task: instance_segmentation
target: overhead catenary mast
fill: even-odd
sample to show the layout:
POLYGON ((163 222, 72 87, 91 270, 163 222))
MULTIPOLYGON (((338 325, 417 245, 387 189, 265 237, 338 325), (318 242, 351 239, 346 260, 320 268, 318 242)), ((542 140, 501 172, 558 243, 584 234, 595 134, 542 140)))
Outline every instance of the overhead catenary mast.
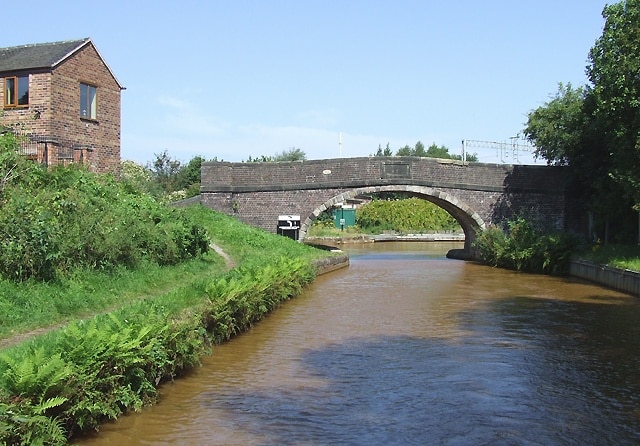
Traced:
POLYGON ((470 147, 494 149, 496 150, 496 158, 500 159, 501 163, 507 163, 506 159, 511 158, 514 162, 519 163, 519 153, 535 153, 536 147, 527 141, 520 138, 520 134, 515 136, 509 138, 509 142, 504 141, 500 142, 496 141, 462 140, 462 158, 465 162, 470 147))

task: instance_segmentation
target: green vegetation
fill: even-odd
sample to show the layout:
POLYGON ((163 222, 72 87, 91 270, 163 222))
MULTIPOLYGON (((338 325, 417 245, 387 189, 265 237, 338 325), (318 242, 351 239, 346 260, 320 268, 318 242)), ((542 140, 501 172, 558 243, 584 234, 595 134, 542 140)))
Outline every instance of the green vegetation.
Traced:
POLYGON ((547 160, 549 164, 566 166, 572 175, 577 204, 587 209, 593 218, 596 237, 606 244, 610 242, 630 244, 637 242, 637 212, 640 208, 640 75, 640 0, 626 0, 605 7, 603 11, 605 22, 602 34, 589 53, 589 62, 586 71, 590 84, 578 88, 562 84, 548 102, 529 113, 524 133, 537 147, 536 154, 547 160))
POLYGON ((347 227, 343 229, 337 228, 332 220, 316 220, 310 228, 307 234, 308 237, 342 237, 354 235, 373 234, 372 232, 366 232, 357 225, 347 227))
POLYGON ((0 278, 18 281, 51 281, 74 273, 78 270, 111 270, 123 266, 134 269, 145 261, 163 265, 176 264, 197 256, 208 249, 208 241, 203 228, 191 221, 182 210, 167 208, 150 197, 138 193, 126 184, 118 182, 111 176, 99 176, 91 174, 82 167, 70 166, 49 170, 18 155, 11 148, 10 136, 4 135, 6 149, 0 148, 0 177, 4 178, 0 194, 0 278))
MULTIPOLYGON (((418 141, 413 148, 408 145, 406 145, 396 151, 395 156, 407 156, 424 157, 445 159, 462 160, 462 156, 449 153, 449 149, 443 145, 438 146, 434 143, 425 150, 424 144, 422 142, 418 141)), ((378 149, 374 156, 380 157, 385 156, 394 156, 388 142, 384 150, 379 144, 378 149)), ((466 161, 473 162, 477 162, 478 158, 477 154, 466 154, 466 161)))
MULTIPOLYGON (((121 178, 128 183, 130 187, 147 194, 162 202, 167 203, 199 195, 201 183, 201 165, 205 162, 214 162, 218 161, 217 157, 207 160, 199 155, 192 158, 189 162, 185 163, 169 155, 168 150, 155 154, 155 159, 144 166, 129 160, 121 161, 121 178)), ((255 158, 249 157, 248 162, 278 162, 306 160, 306 154, 300 148, 292 148, 270 156, 263 155, 255 158)))
POLYGON ((247 160, 247 162, 279 162, 302 161, 306 160, 306 155, 304 151, 299 148, 294 147, 276 154, 272 156, 264 155, 253 158, 250 156, 247 160))
POLYGON ((544 272, 562 270, 568 252, 573 251, 573 257, 622 268, 640 270, 638 246, 638 212, 640 208, 640 75, 640 0, 625 0, 604 7, 602 14, 605 20, 602 34, 588 53, 589 64, 586 68, 589 84, 576 88, 569 84, 559 84, 557 92, 545 104, 529 112, 524 134, 536 147, 536 156, 546 159, 549 165, 565 166, 571 177, 569 188, 573 194, 572 203, 587 211, 593 224, 591 238, 598 241, 593 249, 572 247, 568 236, 533 234, 527 222, 518 221, 510 223, 511 228, 505 234, 501 229, 491 228, 478 238, 475 245, 487 263, 511 268, 539 270, 541 265, 544 272))
POLYGON ((587 250, 582 250, 576 253, 573 257, 583 260, 589 261, 597 264, 606 265, 622 269, 626 269, 636 271, 640 271, 640 246, 636 245, 617 245, 613 244, 603 245, 597 243, 587 250))
POLYGON ((474 247, 481 261, 488 265, 532 273, 557 274, 567 274, 569 262, 578 245, 577 240, 566 232, 544 232, 534 229, 530 223, 520 218, 508 222, 507 231, 497 227, 491 227, 479 234, 474 242, 474 247))
POLYGON ((46 169, 15 156, 15 138, 6 133, 0 136, 0 188, 1 228, 0 261, 4 264, 0 279, 0 345, 6 345, 0 352, 0 444, 64 444, 73 435, 155 401, 157 386, 198 364, 199 358, 213 346, 250 327, 282 301, 298 294, 315 276, 311 261, 331 254, 242 224, 235 219, 198 206, 180 210, 167 208, 140 191, 129 179, 119 182, 107 176, 95 176, 79 168, 46 169), (233 269, 207 247, 212 241, 233 257, 233 269), (38 337, 31 330, 43 332, 38 337))
MULTIPOLYGON (((201 175, 201 165, 208 160, 201 156, 196 156, 185 164, 169 155, 166 150, 156 155, 154 161, 144 166, 129 160, 121 161, 121 179, 137 190, 146 193, 163 202, 170 202, 195 196, 200 193, 201 175)), ((216 157, 208 162, 218 161, 216 157)))
POLYGON ((388 230, 396 231, 402 233, 421 233, 437 231, 449 231, 460 230, 459 224, 453 217, 440 207, 426 200, 415 197, 403 199, 376 199, 357 210, 356 219, 360 228, 369 233, 378 233, 388 230))
POLYGON ((479 234, 474 243, 474 247, 481 261, 489 265, 527 272, 559 275, 568 273, 568 264, 570 260, 584 260, 597 264, 635 271, 640 271, 640 246, 634 245, 601 244, 600 241, 588 247, 575 237, 564 232, 557 231, 552 233, 535 230, 530 223, 522 219, 516 219, 509 222, 506 230, 496 227, 491 227, 479 234))
MULTIPOLYGON (((239 263, 237 267, 225 273, 210 253, 179 266, 168 266, 161 269, 174 277, 186 272, 185 277, 172 286, 167 279, 159 284, 152 283, 162 273, 154 269, 151 277, 145 277, 147 270, 137 271, 137 277, 102 292, 116 309, 84 320, 75 319, 63 328, 0 352, 0 444, 63 444, 66 438, 83 430, 96 428, 103 419, 113 418, 154 401, 159 383, 172 379, 198 363, 198 358, 209 351, 211 345, 222 342, 250 326, 284 300, 296 295, 314 278, 314 272, 310 261, 328 254, 294 241, 243 225, 234 219, 198 206, 187 210, 193 219, 204 224, 210 237, 239 263), (153 289, 140 296, 135 292, 146 278, 153 289)), ((30 300, 29 287, 34 294, 51 285, 60 293, 51 292, 52 305, 68 305, 64 288, 49 284, 22 283, 25 298, 30 300)), ((104 282, 92 282, 95 276, 76 278, 78 287, 100 287, 104 282)))
POLYGON ((210 253, 177 265, 163 266, 147 262, 133 270, 121 266, 109 272, 80 270, 76 273, 49 283, 45 282, 30 281, 17 283, 9 280, 0 280, 0 345, 3 339, 45 327, 53 327, 76 318, 87 317, 99 312, 105 312, 122 305, 141 299, 151 298, 177 288, 198 280, 203 276, 219 274, 225 270, 224 260, 213 253, 210 253))
POLYGON ((455 231, 461 231, 459 223, 442 208, 426 200, 415 197, 406 198, 399 194, 381 194, 374 197, 374 200, 358 209, 356 213, 356 225, 347 228, 343 231, 335 227, 330 210, 321 215, 311 227, 308 236, 338 236, 364 234, 379 234, 386 231, 391 231, 404 234, 411 233, 415 234, 432 232, 455 231))

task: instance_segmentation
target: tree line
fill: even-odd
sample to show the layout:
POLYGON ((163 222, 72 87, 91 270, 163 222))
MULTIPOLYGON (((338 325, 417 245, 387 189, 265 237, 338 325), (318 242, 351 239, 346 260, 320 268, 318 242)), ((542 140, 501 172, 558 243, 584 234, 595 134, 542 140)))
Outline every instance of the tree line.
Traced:
MULTIPOLYGON (((388 142, 384 149, 379 144, 377 151, 373 156, 379 157, 400 156, 405 156, 424 157, 446 159, 462 160, 462 156, 460 155, 449 153, 449 149, 443 145, 439 146, 433 142, 426 150, 424 145, 420 140, 413 147, 406 145, 398 149, 394 154, 388 142)), ((478 162, 478 156, 475 152, 474 154, 467 154, 464 160, 471 162, 478 162)))

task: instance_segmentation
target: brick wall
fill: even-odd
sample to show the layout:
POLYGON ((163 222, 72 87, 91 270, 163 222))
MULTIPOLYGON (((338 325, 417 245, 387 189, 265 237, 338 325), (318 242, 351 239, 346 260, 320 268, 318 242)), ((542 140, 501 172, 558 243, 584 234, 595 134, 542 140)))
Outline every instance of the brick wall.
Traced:
POLYGON ((121 100, 120 88, 92 45, 87 45, 56 68, 52 75, 51 89, 52 93, 52 133, 62 139, 73 142, 76 146, 83 146, 93 149, 90 151, 85 149, 77 152, 83 156, 84 162, 89 164, 91 170, 98 172, 118 172, 120 159, 120 132, 121 114, 120 110, 121 100), (97 115, 96 120, 80 118, 80 82, 89 84, 97 87, 97 115))

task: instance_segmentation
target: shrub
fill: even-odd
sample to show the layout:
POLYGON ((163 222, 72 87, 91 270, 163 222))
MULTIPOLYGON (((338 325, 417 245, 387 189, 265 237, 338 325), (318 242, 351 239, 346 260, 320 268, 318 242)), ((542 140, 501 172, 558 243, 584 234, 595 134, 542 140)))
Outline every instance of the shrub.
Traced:
POLYGON ((507 230, 505 231, 497 227, 491 227, 479 234, 474 242, 474 247, 481 261, 489 265, 534 273, 557 274, 566 274, 572 252, 577 248, 577 240, 571 235, 563 232, 555 231, 547 233, 534 229, 532 225, 521 217, 507 222, 507 230))
POLYGON ((139 192, 109 176, 91 174, 81 167, 71 166, 38 172, 38 180, 32 184, 21 183, 16 179, 5 185, 0 203, 0 277, 21 281, 29 279, 49 281, 74 270, 86 268, 108 270, 121 266, 136 268, 144 258, 162 265, 175 264, 203 253, 208 250, 208 239, 204 228, 190 219, 184 210, 170 208, 139 192))
POLYGON ((19 281, 33 277, 43 280, 51 280, 55 275, 55 262, 60 254, 57 235, 58 223, 50 211, 39 203, 36 198, 20 194, 14 194, 10 202, 3 207, 0 216, 0 276, 19 281))

